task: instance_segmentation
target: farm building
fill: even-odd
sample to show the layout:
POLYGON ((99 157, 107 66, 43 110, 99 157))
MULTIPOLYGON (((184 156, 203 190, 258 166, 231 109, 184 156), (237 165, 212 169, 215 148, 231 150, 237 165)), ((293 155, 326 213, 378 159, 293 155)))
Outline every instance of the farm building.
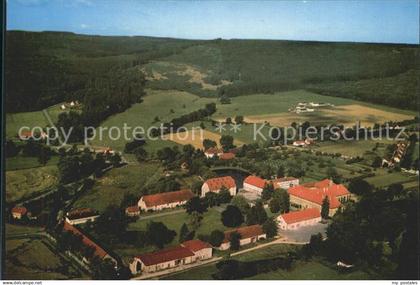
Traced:
POLYGON ((254 243, 261 239, 265 239, 266 235, 263 231, 261 225, 250 225, 252 226, 247 226, 231 230, 225 232, 225 237, 222 243, 219 247, 219 250, 228 250, 230 247, 230 238, 231 234, 235 232, 239 233, 240 237, 240 246, 246 245, 252 243, 254 243))
POLYGON ((286 213, 279 216, 277 218, 278 225, 280 229, 285 230, 295 230, 303 226, 313 225, 321 221, 321 217, 320 212, 317 208, 308 208, 303 210, 286 213))
POLYGON ((206 193, 211 192, 219 193, 222 188, 226 188, 232 196, 236 196, 236 183, 234 179, 230 176, 224 176, 222 177, 218 177, 209 179, 204 182, 201 189, 201 197, 205 197, 206 193))
POLYGON ((264 187, 267 182, 266 180, 256 176, 252 176, 252 175, 245 178, 243 185, 244 190, 251 192, 255 192, 256 194, 261 195, 262 192, 264 187))
POLYGON ((97 212, 93 209, 89 208, 80 208, 71 211, 66 214, 66 219, 65 217, 66 222, 72 225, 82 224, 88 222, 94 222, 99 216, 97 212))
POLYGON ((172 268, 187 264, 190 264, 200 260, 208 259, 212 257, 212 247, 208 244, 199 240, 192 240, 183 243, 180 245, 155 252, 147 253, 137 256, 134 259, 130 264, 130 270, 134 275, 142 272, 149 273, 172 268))
POLYGON ((299 179, 294 177, 283 177, 281 178, 280 178, 272 180, 272 181, 274 188, 286 189, 286 190, 292 187, 299 185, 299 179))
POLYGON ((195 195, 191 191, 187 189, 188 190, 184 190, 162 193, 142 196, 138 202, 138 206, 141 210, 146 211, 151 211, 149 210, 158 211, 167 208, 174 208, 183 205, 195 195))
POLYGON ((344 185, 340 184, 336 184, 332 181, 328 179, 323 180, 318 182, 313 182, 300 185, 289 188, 288 192, 290 196, 290 202, 291 206, 298 209, 315 208, 321 210, 323 200, 327 196, 329 200, 330 204, 330 208, 329 213, 330 216, 334 215, 335 213, 341 205, 341 203, 347 201, 351 199, 351 194, 344 185))
MULTIPOLYGON (((84 234, 78 229, 72 225, 66 222, 64 222, 63 230, 74 234, 82 237, 82 243, 85 245, 90 247, 94 249, 93 255, 94 255, 103 260, 108 259, 112 261, 116 266, 117 262, 112 256, 111 256, 101 247, 84 234)), ((87 259, 83 258, 85 262, 88 262, 87 259)))
POLYGON ((11 213, 13 218, 16 219, 22 219, 25 215, 26 217, 27 212, 28 212, 26 207, 21 206, 17 206, 17 207, 12 208, 11 213))
POLYGON ((222 154, 223 152, 222 150, 215 147, 212 147, 204 151, 204 153, 207 159, 208 158, 213 158, 214 156, 218 156, 222 154))
POLYGON ((140 210, 138 206, 137 205, 135 206, 130 206, 125 209, 125 212, 126 216, 131 217, 135 217, 140 215, 140 210))

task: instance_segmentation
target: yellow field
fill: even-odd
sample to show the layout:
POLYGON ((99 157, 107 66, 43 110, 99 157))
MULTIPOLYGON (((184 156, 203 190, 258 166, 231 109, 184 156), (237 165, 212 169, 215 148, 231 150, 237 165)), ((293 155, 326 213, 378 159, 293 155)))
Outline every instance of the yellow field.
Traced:
POLYGON ((303 113, 299 114, 293 113, 284 113, 270 114, 251 116, 246 116, 244 121, 251 123, 261 123, 268 122, 272 125, 281 126, 289 126, 292 122, 301 123, 308 120, 312 125, 321 124, 328 124, 333 123, 342 124, 346 126, 354 126, 358 120, 362 126, 372 126, 376 123, 384 123, 388 121, 400 121, 408 119, 412 119, 412 116, 404 114, 391 112, 356 104, 351 105, 343 105, 330 108, 320 109, 310 113, 303 113))
MULTIPOLYGON (((173 133, 163 136, 163 140, 169 140, 175 142, 179 144, 184 145, 190 144, 199 149, 203 149, 203 139, 209 139, 215 141, 218 145, 220 147, 219 141, 221 136, 222 135, 198 128, 196 129, 188 130, 187 132, 173 133)), ((238 140, 234 140, 234 144, 237 146, 245 144, 238 140)))

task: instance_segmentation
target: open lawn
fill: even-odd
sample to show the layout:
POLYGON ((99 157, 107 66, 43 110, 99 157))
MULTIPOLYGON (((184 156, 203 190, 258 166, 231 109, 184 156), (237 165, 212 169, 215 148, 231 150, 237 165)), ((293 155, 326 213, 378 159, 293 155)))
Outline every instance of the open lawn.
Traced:
MULTIPOLYGON (((280 270, 282 269, 266 273, 256 275, 248 279, 260 280, 260 279, 283 280, 320 280, 324 279, 329 280, 352 279, 370 279, 370 276, 365 272, 358 270, 351 273, 340 273, 336 270, 326 265, 319 261, 313 260, 309 261, 296 261, 291 271, 280 270)), ((284 244, 278 244, 252 251, 232 257, 232 259, 243 261, 250 261, 273 258, 293 250, 297 247, 284 244)), ((203 266, 165 277, 164 279, 187 280, 210 280, 212 279, 211 275, 217 271, 215 263, 211 264, 212 265, 203 266)))
MULTIPOLYGON (((38 111, 29 112, 11 113, 6 113, 6 138, 16 138, 20 128, 23 127, 27 127, 31 129, 35 127, 45 128, 50 125, 46 117, 47 113, 53 123, 57 122, 59 114, 66 111, 61 111, 59 107, 61 103, 49 107, 45 109, 46 113, 44 114, 42 110, 38 111)), ((23 130, 28 130, 27 128, 23 130)))
POLYGON ((375 173, 376 175, 372 177, 366 178, 365 180, 370 183, 376 187, 385 187, 394 183, 408 183, 406 182, 415 183, 417 180, 417 186, 418 184, 418 177, 416 176, 400 172, 394 172, 388 173, 388 169, 386 168, 379 168, 381 169, 377 169, 375 173))
POLYGON ((132 194, 141 197, 143 188, 144 187, 160 178, 163 170, 160 164, 156 162, 146 162, 148 163, 136 164, 132 164, 119 168, 115 168, 106 173, 103 177, 98 179, 94 185, 93 189, 82 195, 74 204, 74 208, 81 207, 88 207, 93 208, 99 211, 103 211, 108 206, 112 205, 119 206, 125 194, 132 194))
POLYGON ((12 240, 6 240, 6 258, 4 274, 5 274, 5 279, 20 280, 24 279, 28 280, 59 279, 87 278, 86 276, 82 276, 77 272, 67 263, 58 256, 55 252, 51 250, 47 243, 39 239, 16 239, 12 240))
MULTIPOLYGON (((199 149, 203 149, 203 140, 208 139, 212 140, 218 143, 220 148, 219 140, 220 142, 221 135, 217 133, 203 129, 195 127, 184 132, 176 133, 172 133, 164 136, 164 139, 170 140, 179 144, 183 145, 190 144, 199 149)), ((245 144, 241 141, 235 139, 233 143, 238 146, 245 144)))
POLYGON ((286 112, 270 114, 245 116, 245 121, 252 123, 261 123, 268 122, 272 125, 281 126, 289 126, 292 122, 301 123, 308 121, 313 125, 341 124, 347 127, 352 127, 358 122, 360 122, 361 126, 367 127, 372 126, 376 123, 384 123, 390 121, 401 121, 413 118, 413 115, 409 115, 395 112, 385 111, 378 108, 370 107, 358 104, 351 104, 317 109, 313 112, 299 114, 290 112, 286 112))
MULTIPOLYGON (((161 123, 168 122, 174 118, 197 110, 204 107, 208 103, 215 102, 215 99, 201 98, 186 92, 178 91, 161 91, 147 90, 148 95, 144 97, 143 102, 134 105, 122 113, 114 115, 104 121, 100 126, 104 128, 103 137, 101 140, 99 129, 97 129, 97 136, 92 142, 93 145, 104 146, 109 146, 118 150, 123 150, 126 143, 132 140, 132 132, 135 127, 141 127, 146 131, 151 126, 160 126, 161 123), (117 127, 122 131, 125 124, 132 129, 128 133, 126 141, 123 135, 119 140, 112 140, 108 135, 108 131, 112 127, 117 127), (159 121, 154 120, 159 118, 159 121), (108 130, 105 130, 105 126, 108 130)), ((175 145, 169 141, 163 141, 159 140, 155 141, 148 140, 145 148, 149 151, 153 151, 161 147, 175 145)), ((116 136, 118 131, 111 131, 111 136, 116 136)))
POLYGON ((36 233, 42 231, 42 228, 40 227, 27 226, 21 225, 17 225, 5 223, 5 231, 6 237, 15 235, 19 235, 36 233))
POLYGON ((6 171, 6 202, 12 202, 24 198, 36 192, 42 192, 46 191, 55 186, 58 185, 58 170, 56 166, 45 166, 36 168, 8 171, 6 171))

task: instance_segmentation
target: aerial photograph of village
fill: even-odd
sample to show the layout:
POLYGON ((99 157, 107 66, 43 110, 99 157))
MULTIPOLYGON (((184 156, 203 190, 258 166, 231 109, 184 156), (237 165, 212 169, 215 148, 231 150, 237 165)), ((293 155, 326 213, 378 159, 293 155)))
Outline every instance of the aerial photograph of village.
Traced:
POLYGON ((364 284, 362 280, 419 282, 419 144, 420 130, 419 107, 420 83, 419 0, 303 0, 265 1, 157 0, 8 0, 3 3, 6 16, 3 38, 3 60, 2 231, 1 280, 25 280, 86 282, 90 280, 136 280, 140 282, 176 280, 306 280, 346 280, 364 284))

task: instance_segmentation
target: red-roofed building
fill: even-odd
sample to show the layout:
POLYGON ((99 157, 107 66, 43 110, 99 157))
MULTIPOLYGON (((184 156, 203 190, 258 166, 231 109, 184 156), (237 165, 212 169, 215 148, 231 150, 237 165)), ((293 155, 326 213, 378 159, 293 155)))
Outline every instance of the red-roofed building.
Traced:
POLYGON ((252 226, 247 226, 238 228, 233 230, 225 231, 225 237, 222 243, 219 247, 219 250, 226 250, 230 248, 230 238, 231 234, 235 232, 239 233, 241 237, 240 240, 240 246, 246 245, 252 243, 254 243, 261 239, 265 239, 266 235, 263 230, 261 225, 250 225, 252 226))
POLYGON ((12 208, 11 212, 14 219, 22 219, 27 213, 28 212, 26 207, 20 206, 15 206, 17 207, 12 208))
MULTIPOLYGON (((66 231, 73 233, 74 235, 78 235, 82 237, 82 243, 87 246, 91 247, 95 250, 93 254, 101 259, 109 259, 115 263, 117 265, 117 261, 112 257, 101 247, 84 234, 78 229, 72 225, 66 222, 64 222, 63 230, 66 231)), ((85 262, 87 262, 87 259, 84 259, 85 262)))
POLYGON ((194 263, 199 260, 210 259, 212 256, 212 247, 208 244, 199 240, 193 240, 184 242, 180 245, 154 252, 142 254, 133 258, 135 259, 130 264, 130 269, 133 274, 137 274, 141 272, 148 273, 174 268, 182 265, 194 263))
POLYGON ((277 221, 280 228, 284 230, 294 230, 299 228, 302 226, 313 225, 321 221, 320 209, 315 208, 308 208, 303 210, 286 213, 281 215, 277 217, 277 221))
POLYGON ((135 217, 140 215, 140 210, 138 206, 137 205, 135 206, 130 206, 125 209, 125 212, 126 216, 131 217, 135 217))
POLYGON ((274 188, 286 189, 286 190, 292 187, 299 185, 299 179, 294 177, 281 177, 283 178, 279 178, 272 180, 272 181, 274 188))
POLYGON ((66 214, 66 219, 65 217, 66 222, 72 225, 82 224, 88 222, 94 222, 99 216, 96 210, 89 208, 80 208, 72 210, 66 214))
POLYGON ((243 183, 243 186, 244 190, 257 193, 259 195, 261 195, 262 192, 264 187, 267 182, 266 180, 256 176, 251 176, 253 175, 246 177, 243 183))
POLYGON ((151 211, 149 210, 158 211, 167 208, 174 208, 183 205, 195 195, 191 191, 187 189, 188 190, 184 190, 162 193, 142 196, 138 203, 139 208, 144 211, 151 211))
POLYGON ((183 247, 187 248, 193 252, 195 256, 196 260, 203 260, 212 258, 212 246, 209 244, 200 240, 188 240, 190 241, 186 241, 181 244, 183 247))
POLYGON ((231 196, 235 196, 236 194, 236 184, 234 179, 230 176, 224 176, 222 177, 218 177, 209 179, 204 182, 201 189, 201 197, 205 197, 206 193, 211 192, 219 193, 222 188, 226 188, 229 192, 231 196))
POLYGON ((331 216, 335 214, 335 213, 341 205, 341 203, 347 201, 351 199, 351 194, 344 185, 340 184, 335 184, 332 180, 326 179, 321 181, 308 183, 289 188, 288 192, 290 196, 290 202, 291 206, 298 209, 315 208, 321 210, 323 200, 327 196, 329 200, 330 204, 330 208, 329 215, 331 216))

